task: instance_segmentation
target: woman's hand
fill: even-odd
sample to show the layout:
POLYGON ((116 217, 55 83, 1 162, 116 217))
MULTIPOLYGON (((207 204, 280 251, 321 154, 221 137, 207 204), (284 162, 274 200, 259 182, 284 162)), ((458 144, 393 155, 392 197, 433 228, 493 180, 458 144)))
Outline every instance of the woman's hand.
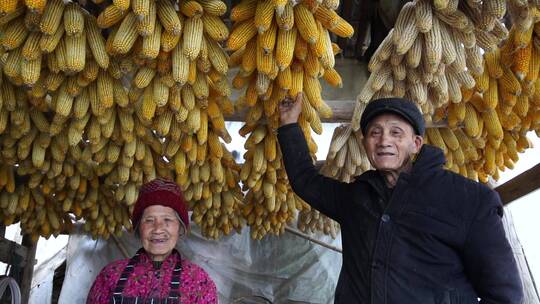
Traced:
POLYGON ((297 95, 294 101, 290 98, 287 98, 280 102, 279 106, 280 114, 280 125, 282 126, 287 124, 296 123, 301 112, 302 108, 303 96, 301 91, 297 95))

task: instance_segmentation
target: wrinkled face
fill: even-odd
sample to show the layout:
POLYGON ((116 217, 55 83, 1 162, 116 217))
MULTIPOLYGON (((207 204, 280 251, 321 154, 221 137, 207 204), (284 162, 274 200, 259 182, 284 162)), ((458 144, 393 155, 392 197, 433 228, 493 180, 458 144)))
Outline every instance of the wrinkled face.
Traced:
POLYGON ((384 113, 374 118, 369 124, 365 133, 363 142, 369 160, 371 164, 375 169, 383 171, 400 171, 408 162, 411 158, 413 154, 418 153, 423 143, 423 138, 415 133, 413 128, 405 119, 398 115, 389 113, 384 113))
POLYGON ((182 225, 175 212, 172 208, 160 205, 153 205, 146 208, 143 213, 139 226, 139 231, 143 247, 152 259, 154 261, 163 261, 172 251, 176 244, 182 229, 182 225))

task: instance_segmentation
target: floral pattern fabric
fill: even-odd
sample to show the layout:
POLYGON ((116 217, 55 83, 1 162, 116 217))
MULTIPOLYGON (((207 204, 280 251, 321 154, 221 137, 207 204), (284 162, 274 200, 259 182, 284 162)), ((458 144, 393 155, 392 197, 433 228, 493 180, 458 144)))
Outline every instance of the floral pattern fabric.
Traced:
MULTIPOLYGON (((173 269, 180 255, 171 254, 163 263, 159 269, 154 269, 151 259, 144 253, 139 256, 139 261, 135 266, 132 273, 130 275, 123 291, 123 297, 156 298, 168 298, 173 269)), ((206 272, 198 266, 185 259, 182 259, 182 272, 180 278, 180 292, 182 304, 212 304, 217 303, 217 294, 215 285, 206 272)), ((128 264, 129 259, 123 259, 111 263, 104 267, 95 280, 89 292, 87 299, 87 304, 108 304, 111 298, 117 283, 123 271, 128 264)))

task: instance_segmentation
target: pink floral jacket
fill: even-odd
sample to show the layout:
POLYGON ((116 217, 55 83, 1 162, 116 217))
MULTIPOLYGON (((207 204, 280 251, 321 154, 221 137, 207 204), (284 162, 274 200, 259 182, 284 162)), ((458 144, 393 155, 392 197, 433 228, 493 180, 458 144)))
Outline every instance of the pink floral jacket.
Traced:
MULTIPOLYGON (((172 276, 172 272, 179 256, 172 254, 166 259, 158 270, 154 269, 151 259, 145 254, 141 254, 139 261, 135 266, 127 281, 122 295, 125 297, 158 298, 166 298, 170 290, 170 283, 172 276)), ((182 270, 180 278, 180 291, 182 304, 212 304, 217 303, 217 294, 215 285, 206 272, 198 266, 185 259, 182 259, 182 270)), ((128 264, 129 259, 123 259, 111 263, 103 268, 92 285, 87 298, 87 304, 108 304, 119 279, 123 271, 128 264)))

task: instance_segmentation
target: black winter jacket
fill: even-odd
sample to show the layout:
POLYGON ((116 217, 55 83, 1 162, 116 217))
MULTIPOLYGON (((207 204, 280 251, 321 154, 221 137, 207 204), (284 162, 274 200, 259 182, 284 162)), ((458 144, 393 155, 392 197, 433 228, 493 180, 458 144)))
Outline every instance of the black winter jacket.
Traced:
POLYGON ((391 196, 386 195, 384 180, 377 171, 369 171, 357 177, 353 183, 347 184, 320 175, 315 168, 302 132, 298 124, 289 124, 278 129, 278 137, 288 178, 295 193, 311 205, 340 224, 343 249, 343 263, 335 295, 335 303, 344 304, 360 303, 439 304, 470 303, 492 303, 522 303, 522 287, 513 254, 505 235, 501 219, 503 209, 498 195, 488 187, 443 169, 444 155, 440 149, 427 145, 423 146, 410 173, 401 173, 391 196))

